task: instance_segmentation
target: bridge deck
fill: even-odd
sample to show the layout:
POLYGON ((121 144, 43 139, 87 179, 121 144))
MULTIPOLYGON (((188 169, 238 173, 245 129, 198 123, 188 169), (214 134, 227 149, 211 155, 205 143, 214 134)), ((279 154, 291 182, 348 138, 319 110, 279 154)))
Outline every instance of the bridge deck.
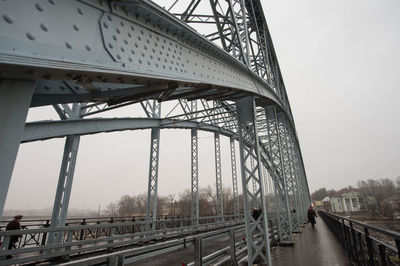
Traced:
MULTIPOLYGON (((302 233, 294 235, 295 246, 278 246, 272 249, 271 253, 272 257, 272 264, 275 266, 287 266, 292 265, 305 266, 338 265, 343 266, 352 265, 345 251, 322 219, 317 219, 317 224, 314 230, 309 224, 303 228, 302 233)), ((191 247, 182 251, 156 256, 150 259, 144 260, 139 263, 142 265, 177 265, 193 261, 195 248, 191 247)), ((230 239, 225 238, 216 240, 211 245, 205 245, 204 254, 208 254, 218 249, 226 246, 230 239)), ((136 264, 128 264, 131 265, 138 265, 136 264)))
POLYGON ((349 258, 347 256, 346 252, 336 239, 323 220, 317 217, 317 223, 315 229, 311 228, 310 224, 303 228, 302 234, 295 234, 294 236, 295 246, 280 246, 275 248, 271 251, 272 261, 274 266, 300 265, 299 266, 305 265, 310 266, 331 265, 340 265, 342 266, 351 265, 349 258))

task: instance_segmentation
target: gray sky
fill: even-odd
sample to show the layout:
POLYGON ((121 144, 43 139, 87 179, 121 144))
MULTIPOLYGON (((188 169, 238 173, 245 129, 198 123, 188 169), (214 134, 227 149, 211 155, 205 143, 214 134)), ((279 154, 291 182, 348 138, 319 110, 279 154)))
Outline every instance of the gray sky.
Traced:
MULTIPOLYGON (((399 98, 400 70, 400 0, 331 0, 327 1, 315 0, 292 1, 286 0, 262 0, 263 6, 280 64, 295 120, 304 158, 310 191, 323 187, 336 189, 349 185, 355 185, 357 180, 372 178, 394 178, 400 175, 400 111, 397 102, 399 98)), ((82 137, 70 203, 71 208, 97 208, 99 203, 103 209, 109 202, 118 200, 122 195, 144 193, 147 189, 150 130, 112 133, 82 137)), ((64 140, 57 139, 21 145, 18 156, 5 208, 10 209, 42 208, 52 206, 61 162, 64 140)), ((159 194, 178 193, 190 188, 190 132, 182 130, 163 130, 161 137, 159 194)), ((201 133, 199 141, 200 157, 200 186, 204 187, 215 182, 213 135, 209 133, 201 133)), ((228 139, 221 137, 224 186, 231 187, 231 180, 228 139)), ((28 120, 57 119, 56 113, 49 108, 35 108, 30 110, 28 120)), ((112 112, 104 116, 128 116, 137 112, 136 107, 112 112)))

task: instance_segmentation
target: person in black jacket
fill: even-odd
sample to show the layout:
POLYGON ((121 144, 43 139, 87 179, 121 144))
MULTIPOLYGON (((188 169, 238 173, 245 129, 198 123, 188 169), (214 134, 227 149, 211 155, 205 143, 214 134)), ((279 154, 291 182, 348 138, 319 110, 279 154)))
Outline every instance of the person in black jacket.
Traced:
MULTIPOLYGON (((16 215, 12 221, 7 224, 6 229, 7 230, 21 230, 21 227, 20 222, 23 216, 21 215, 16 215)), ((21 236, 22 235, 13 235, 10 237, 10 241, 8 247, 9 250, 16 248, 16 244, 21 236)), ((7 256, 10 257, 12 256, 7 256)))
POLYGON ((309 222, 311 223, 312 228, 316 227, 315 226, 316 220, 315 222, 315 217, 319 217, 316 214, 316 213, 312 206, 311 205, 309 209, 308 210, 308 214, 307 212, 309 222))

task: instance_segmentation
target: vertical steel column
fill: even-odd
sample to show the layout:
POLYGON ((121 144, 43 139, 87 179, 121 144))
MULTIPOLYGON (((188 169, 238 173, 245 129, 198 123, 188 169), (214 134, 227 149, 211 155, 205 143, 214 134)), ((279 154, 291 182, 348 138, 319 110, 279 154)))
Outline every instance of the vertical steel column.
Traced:
POLYGON ((270 245, 267 218, 267 211, 265 202, 263 178, 262 176, 258 134, 257 129, 257 123, 255 113, 254 97, 246 97, 236 101, 238 117, 240 151, 244 208, 246 225, 246 235, 248 255, 248 265, 253 265, 254 260, 259 256, 271 266, 270 245), (250 213, 250 206, 260 206, 263 211, 256 221, 250 213), (250 191, 249 186, 254 179, 257 185, 256 191, 250 191), (256 233, 261 235, 263 241, 255 241, 254 236, 256 233), (253 167, 248 168, 246 161, 253 159, 254 163, 253 167))
POLYGON ((219 133, 214 133, 215 154, 215 159, 216 179, 216 194, 217 200, 216 205, 216 214, 222 221, 223 217, 223 204, 222 185, 221 164, 220 143, 220 138, 219 133))
POLYGON ((300 231, 300 226, 302 222, 303 211, 302 210, 302 202, 300 194, 299 183, 298 177, 296 169, 296 159, 294 153, 292 138, 292 133, 291 126, 289 120, 284 117, 283 117, 285 132, 286 132, 288 153, 289 159, 290 173, 291 177, 294 200, 293 217, 296 217, 297 222, 298 226, 298 230, 300 231))
MULTIPOLYGON (((146 218, 147 222, 156 221, 157 217, 157 201, 158 193, 157 195, 158 187, 158 177, 159 155, 160 133, 160 128, 152 128, 151 131, 150 156, 149 167, 148 190, 146 218)), ((155 100, 151 101, 147 101, 145 107, 143 107, 149 117, 155 118, 159 118, 161 114, 161 105, 155 100)), ((150 230, 150 229, 155 230, 155 226, 150 226, 149 223, 147 229, 150 230)))
MULTIPOLYGON (((80 136, 74 135, 70 136, 67 136, 64 147, 64 151, 61 165, 56 193, 51 218, 51 227, 58 227, 65 226, 66 221, 74 174, 80 140, 80 136)), ((82 113, 81 104, 77 103, 74 103, 71 110, 68 105, 54 106, 61 119, 80 119, 82 113)), ((47 244, 60 243, 62 240, 63 234, 51 233, 50 232, 47 244)))
POLYGON ((25 122, 34 90, 35 81, 9 80, 0 80, 0 163, 0 220, 1 220, 6 199, 19 147, 22 135, 23 135, 25 122))
MULTIPOLYGON (((199 197, 198 174, 198 133, 197 129, 191 129, 191 225, 198 225, 199 211, 199 197)), ((197 102, 196 100, 190 101, 190 107, 187 101, 183 102, 183 100, 179 100, 180 103, 188 119, 196 120, 197 102)))
POLYGON ((307 181, 306 177, 303 163, 301 153, 300 147, 294 132, 292 132, 293 138, 292 138, 297 162, 299 177, 301 181, 303 197, 304 213, 305 218, 304 216, 305 221, 307 219, 306 214, 308 208, 311 204, 310 195, 307 181))
POLYGON ((280 140, 282 157, 282 167, 284 175, 286 180, 287 189, 289 202, 289 207, 291 212, 291 216, 292 228, 293 232, 299 232, 299 222, 297 214, 294 210, 296 209, 296 195, 293 180, 294 179, 292 175, 291 168, 291 161, 289 151, 287 135, 285 123, 285 118, 283 113, 278 113, 277 116, 279 138, 280 140))
POLYGON ((290 125, 289 121, 287 121, 288 126, 289 138, 289 142, 290 144, 293 163, 294 172, 296 179, 296 184, 299 202, 300 213, 299 211, 298 213, 300 222, 304 222, 306 219, 306 204, 304 194, 304 187, 302 178, 301 173, 299 167, 299 162, 298 155, 296 149, 296 137, 294 131, 294 130, 290 125))
POLYGON ((275 194, 279 196, 279 199, 277 208, 279 235, 281 242, 286 242, 289 244, 293 243, 291 215, 290 210, 289 203, 289 199, 285 171, 282 160, 283 162, 282 150, 279 136, 278 131, 278 124, 277 120, 275 107, 269 106, 265 108, 268 136, 269 152, 270 150, 271 159, 275 167, 273 175, 275 176, 275 182, 274 186, 275 190, 275 194))
POLYGON ((197 129, 191 129, 191 219, 192 225, 198 225, 199 210, 199 206, 198 183, 198 138, 197 129))
MULTIPOLYGON (((257 183, 255 179, 252 180, 253 188, 253 192, 254 194, 257 189, 257 183)), ((253 169, 254 169, 255 163, 253 158, 250 158, 250 168, 253 169)))
POLYGON ((233 197, 233 203, 234 215, 237 216, 240 214, 239 203, 238 188, 237 173, 236 162, 235 145, 233 137, 231 137, 230 140, 231 161, 232 177, 233 197))
POLYGON ((268 208, 267 199, 270 192, 270 187, 268 185, 268 179, 269 179, 266 168, 262 165, 263 178, 264 178, 265 197, 267 210, 268 210, 268 208))

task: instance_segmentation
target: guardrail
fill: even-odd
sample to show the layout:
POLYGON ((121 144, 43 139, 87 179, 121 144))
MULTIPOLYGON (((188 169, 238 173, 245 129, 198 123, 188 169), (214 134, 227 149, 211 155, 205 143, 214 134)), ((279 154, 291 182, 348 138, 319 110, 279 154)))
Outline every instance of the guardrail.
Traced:
MULTIPOLYGON (((66 226, 79 225, 84 225, 104 223, 122 222, 126 222, 133 221, 131 222, 140 221, 145 221, 147 216, 139 215, 135 215, 133 216, 109 216, 87 217, 82 217, 70 218, 66 219, 66 226)), ((51 222, 51 218, 47 217, 48 218, 32 218, 28 219, 24 218, 20 223, 23 228, 31 228, 29 229, 38 228, 44 228, 49 227, 51 222)), ((158 217, 157 216, 157 220, 179 219, 190 218, 187 216, 173 216, 163 215, 158 217)), ((0 221, 0 231, 5 230, 6 226, 9 222, 14 220, 10 218, 0 221)))
MULTIPOLYGON (((155 221, 148 224, 143 216, 137 217, 106 217, 84 218, 73 218, 67 220, 66 226, 92 225, 116 223, 125 223, 134 222, 135 224, 130 228, 126 226, 116 230, 116 234, 123 233, 131 233, 143 231, 146 225, 151 226, 156 229, 168 228, 191 225, 192 220, 188 217, 180 217, 160 218, 155 221)), ((15 244, 16 248, 24 248, 30 246, 46 245, 48 234, 46 230, 37 232, 33 232, 30 234, 22 234, 22 236, 15 244)), ((73 240, 83 240, 97 238, 107 236, 108 232, 97 228, 94 230, 89 227, 81 230, 73 234, 73 240)), ((32 219, 23 221, 21 224, 22 229, 35 229, 48 228, 50 227, 49 220, 45 219, 32 219)), ((198 222, 199 224, 212 223, 219 217, 213 216, 206 216, 204 217, 200 217, 198 222)), ((236 216, 232 215, 228 215, 223 217, 225 220, 238 219, 244 219, 243 215, 236 216)), ((1 229, 5 231, 5 226, 1 229)))
MULTIPOLYGON (((64 263, 59 265, 98 265, 124 265, 129 263, 133 263, 159 255, 170 252, 181 250, 189 247, 194 246, 194 261, 186 264, 187 266, 202 265, 227 265, 225 264, 237 265, 240 260, 245 258, 247 254, 247 244, 245 238, 241 237, 245 234, 245 224, 232 227, 195 235, 142 247, 138 247, 115 252, 108 254, 100 255, 64 263), (217 251, 207 255, 203 256, 203 247, 209 241, 224 237, 228 237, 227 243, 230 244, 226 247, 222 248, 217 251)), ((276 220, 276 218, 268 219, 269 226, 270 239, 276 239, 278 234, 276 220)), ((260 235, 254 235, 255 242, 263 241, 260 235)))
POLYGON ((223 218, 215 216, 207 217, 199 217, 199 225, 195 226, 190 225, 191 221, 189 218, 159 220, 149 222, 145 221, 127 222, 122 222, 102 224, 72 226, 5 231, 0 231, 0 236, 3 240, 2 249, 0 252, 0 265, 5 264, 13 264, 40 261, 46 260, 57 257, 62 257, 67 258, 72 255, 105 250, 133 245, 141 245, 148 241, 161 241, 186 235, 228 227, 244 223, 243 215, 239 216, 224 216, 223 218), (11 235, 22 235, 21 239, 26 239, 35 238, 31 246, 25 245, 24 247, 6 251, 11 235), (47 243, 48 237, 51 233, 63 236, 59 242, 52 244, 47 243), (18 258, 6 260, 6 256, 15 256, 16 254, 18 258))
POLYGON ((400 233, 393 231, 373 226, 351 219, 347 218, 323 211, 319 211, 318 213, 332 231, 337 239, 339 240, 353 262, 358 265, 379 265, 383 266, 390 265, 400 265, 400 233))

